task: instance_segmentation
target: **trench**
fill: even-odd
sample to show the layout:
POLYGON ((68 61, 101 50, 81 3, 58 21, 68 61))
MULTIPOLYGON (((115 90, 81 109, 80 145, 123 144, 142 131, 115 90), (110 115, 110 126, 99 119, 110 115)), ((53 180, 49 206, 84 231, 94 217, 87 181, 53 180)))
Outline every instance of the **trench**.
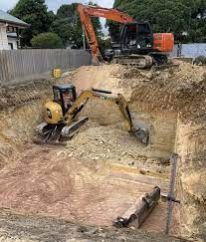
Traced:
MULTIPOLYGON (((100 100, 91 100, 80 115, 89 117, 89 121, 72 140, 67 142, 66 147, 46 145, 42 146, 36 145, 32 142, 35 127, 42 120, 41 113, 42 101, 52 96, 51 90, 52 82, 33 83, 21 88, 15 88, 15 98, 11 89, 1 95, 6 104, 1 108, 0 125, 1 129, 0 136, 1 151, 0 156, 0 207, 2 211, 7 210, 23 215, 50 217, 85 225, 112 227, 112 222, 134 204, 137 199, 158 185, 164 193, 168 193, 170 167, 169 160, 171 153, 176 152, 181 155, 181 160, 178 165, 178 174, 177 195, 185 205, 175 204, 170 234, 180 236, 199 234, 199 223, 203 209, 200 208, 200 203, 204 203, 203 192, 205 192, 204 185, 196 190, 197 183, 204 184, 201 180, 204 173, 203 162, 204 132, 200 132, 200 124, 193 124, 193 118, 189 124, 184 121, 179 110, 175 108, 165 108, 171 97, 159 98, 160 93, 159 88, 142 81, 137 84, 134 80, 134 76, 148 80, 148 73, 136 73, 134 70, 133 77, 127 69, 120 77, 117 67, 103 67, 101 71, 96 67, 84 67, 57 81, 74 83, 78 91, 93 87, 124 93, 129 102, 134 121, 139 122, 150 128, 150 145, 146 147, 139 143, 125 130, 124 123, 117 107, 100 100), (196 205, 192 211, 192 215, 187 213, 194 199, 196 205), (197 175, 197 171, 203 172, 201 176, 197 175)), ((143 224, 141 229, 149 232, 164 233, 166 221, 166 202, 160 201, 158 205, 143 224)), ((173 90, 170 83, 168 89, 173 90)), ((164 76, 169 74, 165 71, 164 76)))

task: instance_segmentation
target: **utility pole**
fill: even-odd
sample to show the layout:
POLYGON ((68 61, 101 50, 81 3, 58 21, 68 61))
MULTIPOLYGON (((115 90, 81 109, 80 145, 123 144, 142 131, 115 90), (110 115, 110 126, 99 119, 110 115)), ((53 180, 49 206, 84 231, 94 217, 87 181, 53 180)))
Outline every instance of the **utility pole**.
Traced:
POLYGON ((82 31, 83 45, 83 49, 86 50, 86 42, 85 33, 85 29, 83 25, 82 27, 82 31))

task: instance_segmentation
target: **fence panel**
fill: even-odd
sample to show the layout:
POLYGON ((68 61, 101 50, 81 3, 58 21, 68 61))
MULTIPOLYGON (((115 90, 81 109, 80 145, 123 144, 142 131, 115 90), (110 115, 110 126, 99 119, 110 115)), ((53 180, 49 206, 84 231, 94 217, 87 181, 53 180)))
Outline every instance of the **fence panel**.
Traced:
POLYGON ((60 68, 64 70, 68 70, 72 69, 77 68, 83 65, 91 65, 91 55, 87 52, 83 50, 36 50, 30 49, 32 50, 0 50, 0 85, 7 85, 11 83, 15 83, 32 80, 48 76, 53 68, 60 68))
POLYGON ((171 55, 173 57, 190 57, 195 58, 202 55, 205 56, 206 56, 206 43, 192 43, 194 44, 189 44, 175 45, 174 49, 171 55))

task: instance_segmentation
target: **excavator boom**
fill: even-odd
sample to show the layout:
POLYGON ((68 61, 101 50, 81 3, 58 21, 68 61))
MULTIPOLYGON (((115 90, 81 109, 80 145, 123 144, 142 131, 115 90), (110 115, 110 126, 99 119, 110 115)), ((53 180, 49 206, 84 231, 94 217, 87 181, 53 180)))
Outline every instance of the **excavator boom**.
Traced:
POLYGON ((69 127, 70 123, 71 125, 76 116, 82 109, 90 99, 94 99, 98 98, 101 99, 117 104, 117 105, 125 120, 127 122, 128 132, 132 134, 142 143, 146 145, 148 145, 149 139, 149 134, 148 130, 138 125, 134 125, 131 115, 128 103, 122 94, 117 94, 117 96, 113 96, 111 92, 102 90, 93 89, 91 90, 87 90, 83 91, 72 106, 67 112, 64 117, 64 123, 69 127))
POLYGON ((79 12, 80 18, 89 46, 90 46, 93 58, 93 61, 98 63, 100 61, 98 60, 103 60, 103 58, 100 51, 98 42, 97 38, 91 19, 91 17, 100 17, 115 21, 121 23, 126 24, 124 23, 134 22, 134 19, 128 15, 115 9, 109 9, 96 6, 85 5, 79 4, 77 10, 79 12))

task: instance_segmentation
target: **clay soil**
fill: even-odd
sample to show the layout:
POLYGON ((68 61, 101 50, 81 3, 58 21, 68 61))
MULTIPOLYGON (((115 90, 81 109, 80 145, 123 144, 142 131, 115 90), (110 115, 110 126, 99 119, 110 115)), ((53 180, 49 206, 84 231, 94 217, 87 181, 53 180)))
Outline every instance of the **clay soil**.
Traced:
MULTIPOLYGON (((91 100, 80 115, 89 117, 89 121, 72 140, 67 142, 66 147, 45 145, 41 147, 32 143, 35 125, 42 121, 41 112, 42 101, 52 96, 51 89, 53 81, 36 82, 25 86, 2 89, 1 93, 0 140, 1 149, 0 154, 0 206, 1 210, 0 217, 2 241, 151 241, 179 241, 178 239, 166 237, 160 234, 164 232, 166 220, 166 203, 161 201, 139 231, 133 226, 125 230, 115 230, 112 226, 113 220, 124 213, 135 201, 158 185, 164 193, 168 191, 170 167, 169 160, 171 153, 180 150, 177 146, 177 136, 178 122, 188 125, 188 116, 191 125, 195 124, 204 118, 203 113, 205 106, 202 102, 205 89, 206 77, 204 67, 194 67, 189 64, 180 63, 180 66, 165 70, 140 71, 116 65, 96 67, 83 67, 66 75, 56 82, 72 83, 76 86, 79 93, 84 89, 93 87, 123 94, 130 103, 133 120, 142 124, 150 130, 150 144, 146 147, 138 142, 134 137, 127 132, 122 116, 115 104, 108 103, 102 100, 91 100), (195 109, 202 112, 194 112, 195 109)), ((180 206, 176 205, 171 228, 171 236, 182 236, 179 215, 181 210, 180 206)))

